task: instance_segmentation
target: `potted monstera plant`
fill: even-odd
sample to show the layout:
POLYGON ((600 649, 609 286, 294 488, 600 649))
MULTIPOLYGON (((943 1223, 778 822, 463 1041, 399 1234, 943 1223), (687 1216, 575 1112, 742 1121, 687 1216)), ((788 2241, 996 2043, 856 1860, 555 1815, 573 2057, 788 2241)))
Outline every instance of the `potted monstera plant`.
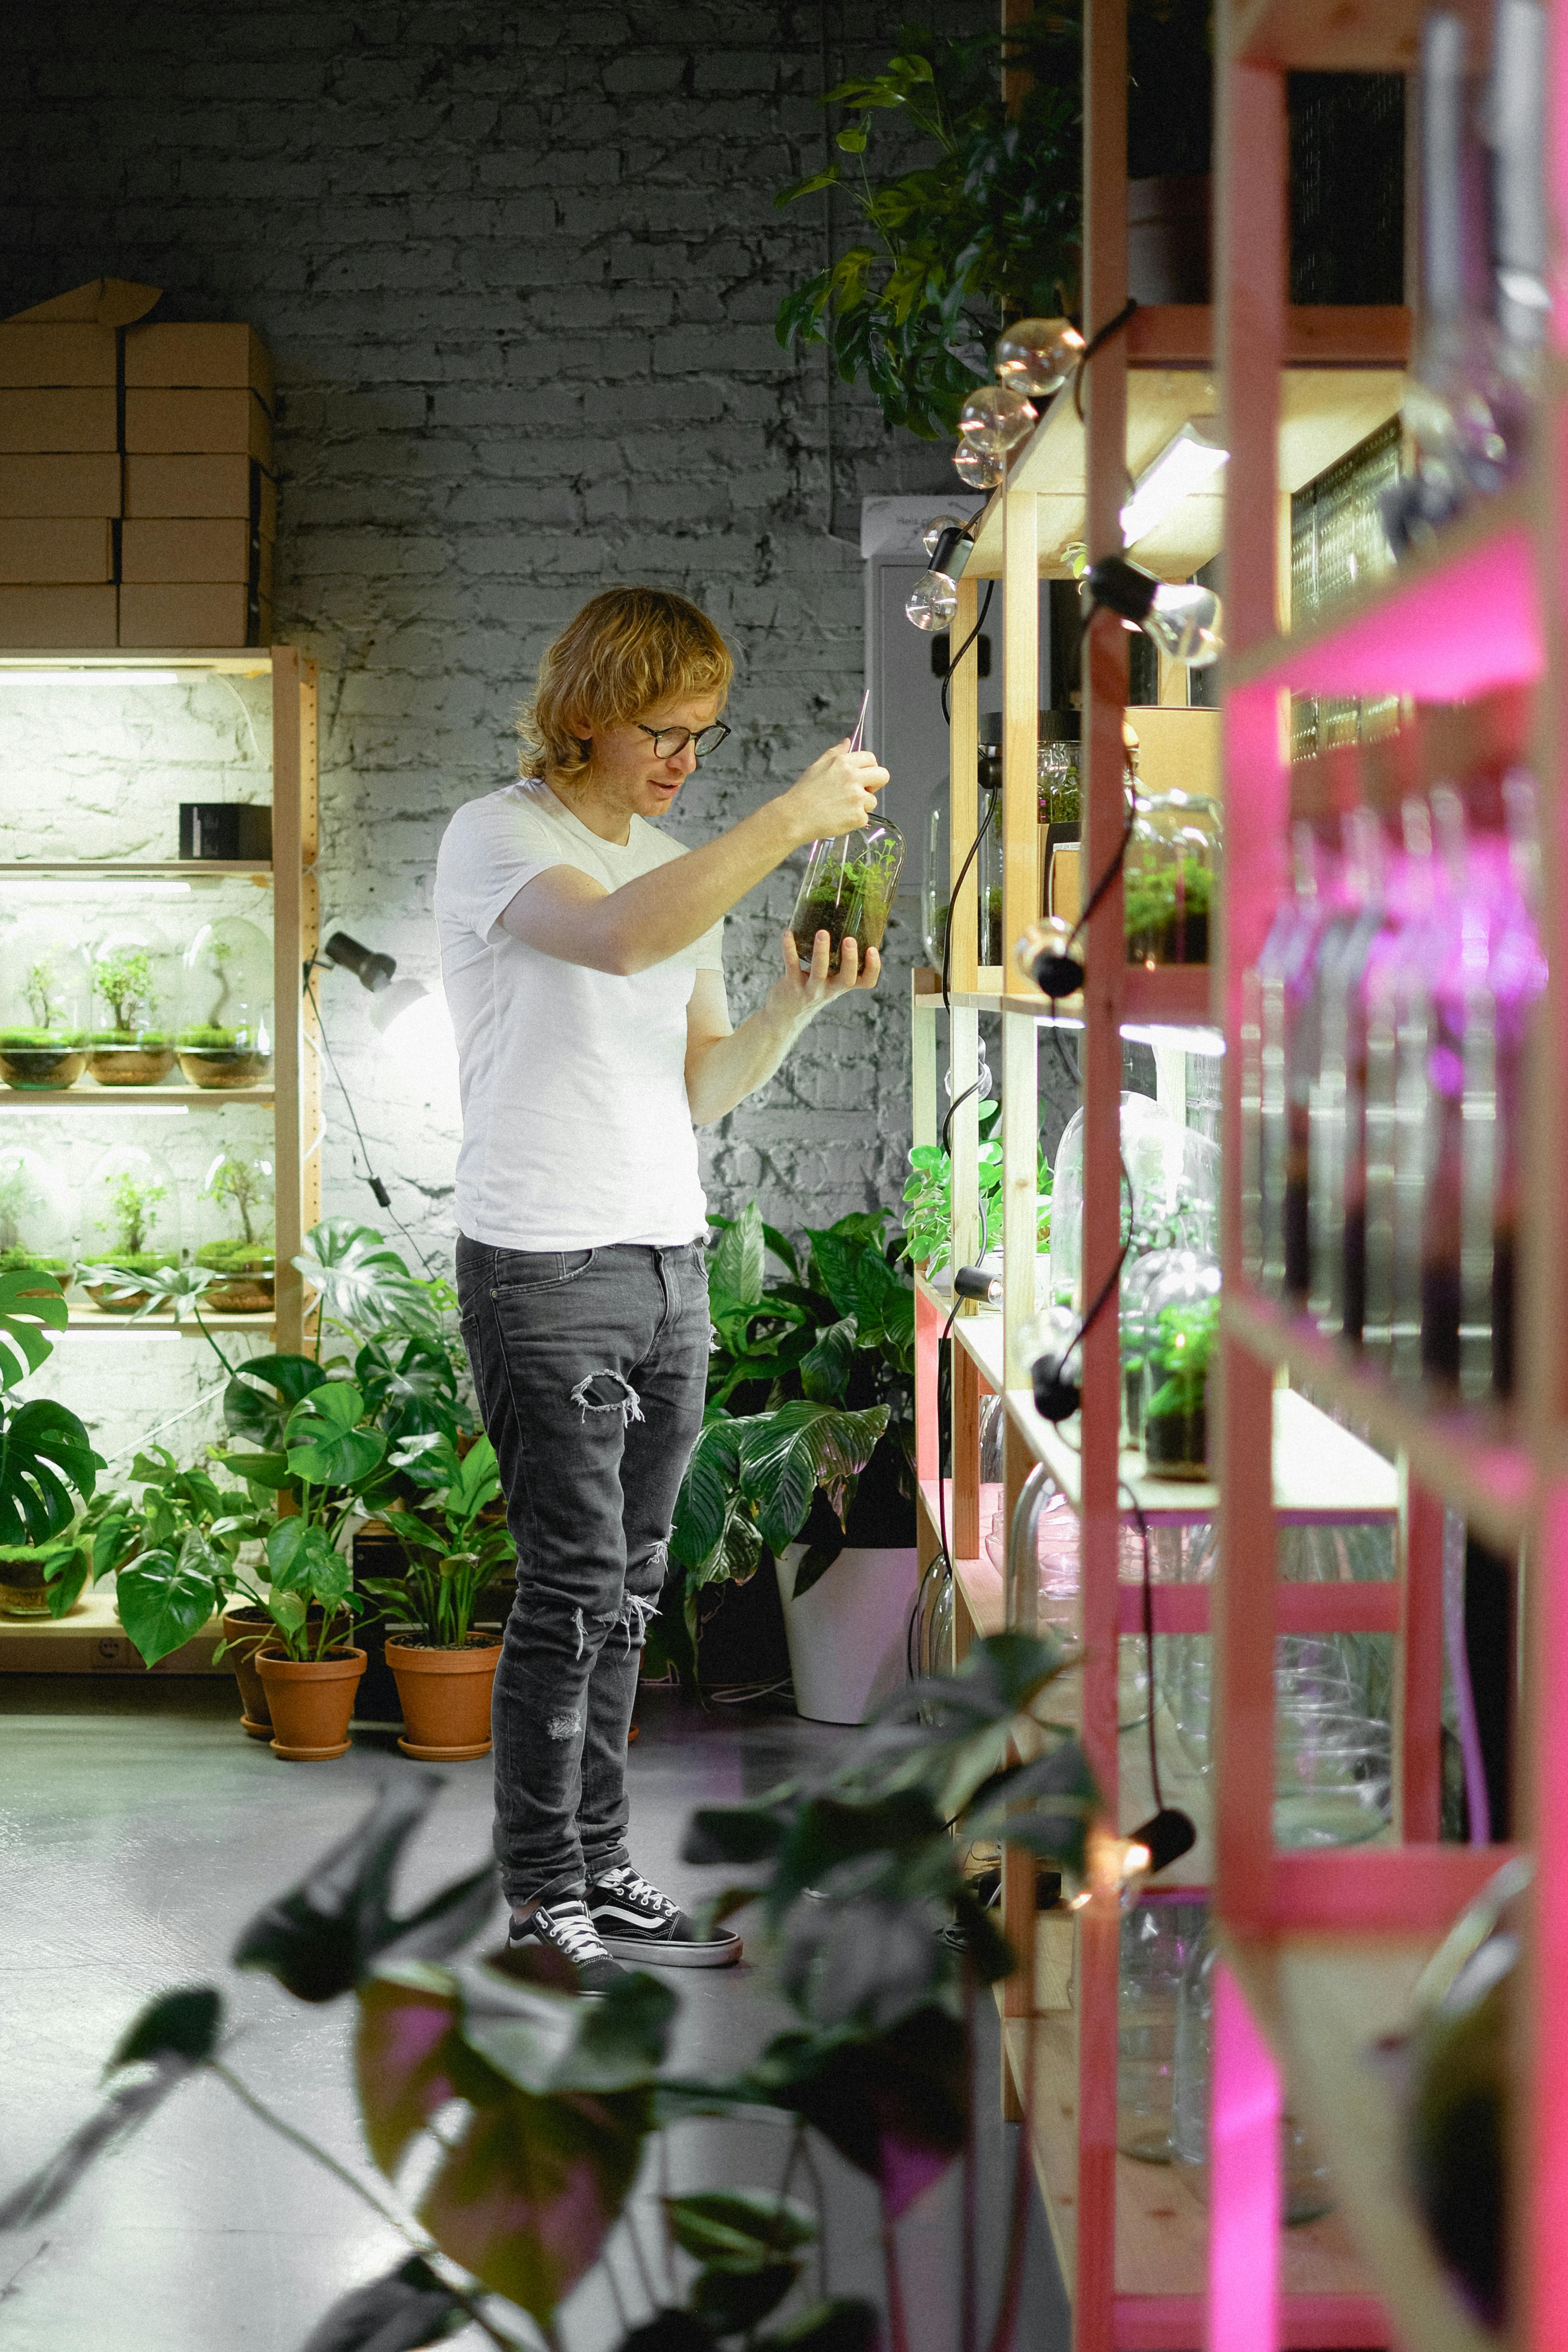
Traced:
POLYGON ((68 1310, 61 1291, 30 1273, 16 1270, 0 1274, 0 1614, 62 1616, 76 1601, 94 1565, 90 1538, 83 1534, 83 1507, 90 1503, 101 1463, 79 1418, 56 1401, 36 1398, 16 1404, 7 1394, 47 1360, 54 1344, 51 1334, 67 1327, 68 1310))
POLYGON ((500 1634, 472 1624, 477 1600, 514 1549, 506 1528, 484 1517, 501 1492, 494 1452, 488 1437, 480 1437, 461 1456, 449 1434, 435 1433, 410 1439, 391 1456, 392 1463, 424 1490, 417 1509, 384 1508, 380 1517, 410 1563, 402 1580, 366 1578, 363 1589, 386 1603, 391 1620, 384 1652, 396 1683, 405 1727, 398 1745, 420 1760, 447 1761, 483 1757, 490 1748, 490 1700, 501 1645, 500 1634))

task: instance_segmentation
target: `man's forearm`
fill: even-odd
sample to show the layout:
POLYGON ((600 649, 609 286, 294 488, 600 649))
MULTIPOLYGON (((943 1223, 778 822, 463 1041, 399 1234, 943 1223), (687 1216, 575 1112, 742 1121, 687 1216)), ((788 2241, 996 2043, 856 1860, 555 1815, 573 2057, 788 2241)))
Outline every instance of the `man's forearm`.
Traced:
POLYGON ((811 1015, 789 1014, 765 1003, 728 1034, 708 1041, 688 1056, 687 1088, 692 1122, 699 1127, 715 1122, 773 1076, 795 1040, 809 1024, 811 1015))

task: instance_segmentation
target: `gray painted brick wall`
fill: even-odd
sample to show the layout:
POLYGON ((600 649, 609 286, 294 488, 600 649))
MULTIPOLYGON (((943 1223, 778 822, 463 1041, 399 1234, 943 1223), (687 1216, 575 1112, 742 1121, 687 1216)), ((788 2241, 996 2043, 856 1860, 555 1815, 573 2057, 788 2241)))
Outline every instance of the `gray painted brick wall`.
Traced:
MULTIPOLYGON (((9 27, 0 154, 0 237, 7 311, 107 271, 165 287, 164 316, 250 320, 274 353, 279 391, 276 632, 322 664, 322 915, 395 953, 405 971, 435 979, 430 895, 435 850, 449 812, 514 772, 511 718, 548 635, 598 586, 619 578, 662 580, 700 599, 726 633, 740 667, 724 760, 686 794, 671 829, 696 841, 781 787, 854 716, 862 667, 858 500, 864 493, 951 488, 946 453, 888 433, 861 396, 827 382, 822 355, 786 356, 771 331, 779 295, 825 253, 822 200, 777 213, 773 190, 823 160, 822 74, 867 69, 890 53, 903 0, 517 8, 485 0, 401 5, 277 0, 84 0, 19 12, 9 27)), ((879 999, 825 1017, 774 1082, 704 1139, 711 1204, 732 1213, 755 1191, 772 1220, 794 1228, 899 1195, 907 1145, 906 926, 879 999)), ((398 1213, 428 1248, 448 1245, 455 1127, 442 1089, 380 1055, 353 983, 337 976, 326 1000, 334 1044, 398 1213)), ((783 873, 736 912, 726 948, 737 1016, 765 991, 795 880, 783 873)), ((377 1215, 353 1173, 340 1097, 328 1087, 327 1209, 377 1215)), ((994 6, 948 0, 925 14, 953 31, 989 24, 994 6)))

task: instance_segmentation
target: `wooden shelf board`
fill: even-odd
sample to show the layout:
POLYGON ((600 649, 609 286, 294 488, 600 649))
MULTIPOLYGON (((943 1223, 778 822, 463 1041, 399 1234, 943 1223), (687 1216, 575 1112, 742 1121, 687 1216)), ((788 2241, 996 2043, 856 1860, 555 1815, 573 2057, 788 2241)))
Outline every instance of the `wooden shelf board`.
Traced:
MULTIPOLYGON (((1274 1405, 1275 1508, 1281 1519, 1295 1526, 1381 1523, 1398 1517, 1397 1475, 1394 1466, 1295 1391, 1276 1391, 1274 1405)), ((1129 1449, 1121 1454, 1121 1475, 1152 1525, 1205 1524, 1215 1517, 1219 1506, 1219 1489, 1206 1481, 1189 1483, 1148 1477, 1139 1451, 1129 1449)), ((1007 1390, 1005 1409, 1074 1508, 1079 1507, 1080 1455, 1075 1438, 1040 1418, 1027 1391, 1007 1390)))
MULTIPOLYGON (((129 1315, 119 1316, 89 1307, 69 1305, 66 1336, 100 1336, 175 1331, 184 1339, 198 1339, 204 1337, 192 1318, 176 1324, 170 1314, 155 1314, 137 1319, 129 1315)), ((269 1338, 275 1335, 274 1318, 266 1312, 253 1315, 207 1313, 202 1318, 207 1328, 221 1331, 247 1331, 269 1338)))
POLYGON ((1258 1297, 1231 1291, 1222 1302, 1224 1327, 1263 1360, 1287 1366, 1293 1378, 1307 1381, 1326 1400, 1354 1416, 1380 1444, 1407 1455, 1412 1475, 1430 1491, 1453 1502, 1481 1534, 1506 1549, 1518 1546, 1531 1509, 1533 1475, 1528 1452, 1484 1412, 1434 1409, 1421 1395, 1394 1388, 1357 1353, 1321 1335, 1305 1320, 1258 1297))
POLYGON ((195 882, 241 877, 270 881, 274 873, 271 861, 200 859, 143 860, 116 859, 60 861, 41 859, 0 863, 0 882, 43 877, 81 877, 177 878, 195 882))
MULTIPOLYGON (((1287 367, 1280 383, 1279 478, 1281 490, 1297 491, 1397 412, 1403 394, 1403 369, 1387 363, 1356 366, 1321 364, 1287 367)), ((1007 489, 1034 491, 1037 498, 1041 576, 1072 577, 1068 551, 1085 537, 1085 428, 1077 413, 1070 381, 1054 397, 1012 466, 1007 489)), ((1220 401, 1213 367, 1140 365, 1129 370, 1126 466, 1136 478, 1190 419, 1218 424, 1220 401)), ((1184 577, 1211 560, 1221 546, 1224 509, 1223 468, 1211 488, 1190 496, 1130 551, 1137 562, 1166 576, 1184 577)), ((978 578, 1000 577, 1003 567, 1003 493, 997 492, 982 513, 966 571, 978 578)))
POLYGON ((1531 542, 1535 502, 1526 488, 1479 505, 1439 534, 1435 543, 1299 635, 1270 640, 1226 658, 1225 686, 1307 694, 1355 695, 1398 693, 1437 704, 1465 701, 1502 688, 1529 685, 1542 675, 1545 656, 1531 542))
POLYGON ((272 649, 268 646, 237 649, 0 649, 0 671, 121 673, 133 677, 137 671, 181 669, 223 675, 268 676, 272 669, 272 649))
POLYGON ((70 1087, 56 1091, 6 1088, 0 1092, 0 1112, 95 1111, 109 1108, 130 1111, 173 1108, 215 1111, 237 1103, 272 1109, 276 1102, 273 1087, 225 1089, 176 1085, 157 1085, 136 1087, 100 1086, 84 1076, 70 1087))
MULTIPOLYGON (((1302 70, 1373 73, 1412 73, 1418 65, 1422 21, 1427 12, 1426 0, 1253 0, 1235 11, 1232 54, 1240 59, 1302 70)), ((1469 70, 1478 71, 1489 51, 1490 8, 1486 0, 1453 0, 1457 12, 1466 19, 1470 35, 1469 70)))
MULTIPOLYGON (((1129 964, 1122 982, 1122 1017, 1124 1025, 1214 1028, 1209 966, 1150 968, 1129 964)), ((1082 1025, 1082 994, 1054 1001, 1026 988, 1015 976, 1005 990, 979 987, 971 991, 950 991, 950 1003, 955 1007, 1045 1021, 1055 1013, 1082 1025)), ((942 1010, 940 988, 933 993, 921 992, 912 999, 917 1013, 935 1014, 942 1010)))
POLYGON ((953 1328, 953 1336, 973 1360, 984 1383, 994 1395, 1003 1392, 1003 1319, 999 1309, 980 1307, 974 1312, 960 1316, 953 1328))
MULTIPOLYGON (((1150 2165, 1119 2154, 1115 2164, 1117 2345, 1189 2347, 1202 2341, 1207 2254, 1207 2208, 1185 2167, 1150 2165)), ((1026 2100, 1030 2050, 1035 2077, 1030 2137, 1035 2168, 1066 2292, 1072 2295, 1076 2259, 1078 2058, 1072 2013, 1057 2011, 1031 2019, 1004 2020, 1003 2048, 1021 2101, 1026 2100)), ((1387 2342, 1368 2278, 1340 2214, 1281 2232, 1281 2286, 1296 2308, 1289 2312, 1284 2343, 1321 2347, 1379 2345, 1387 2342)))
POLYGON ((122 1629, 115 1610, 111 1589, 100 1588, 88 1591, 66 1617, 59 1620, 0 1617, 0 1673, 114 1673, 175 1675, 203 1674, 233 1675, 228 1664, 213 1666, 212 1653, 222 1637, 220 1621, 215 1616, 202 1632, 152 1670, 145 1666, 122 1629))
POLYGON ((1226 1953, 1284 2068, 1291 2103, 1311 2131, 1332 2173, 1347 2227, 1389 2310, 1397 2314, 1400 2341, 1433 2352, 1494 2352, 1499 2339, 1478 2326, 1450 2287, 1404 2188, 1401 2161, 1402 2117, 1394 2080, 1370 2055, 1380 2038, 1405 2027, 1413 1984, 1441 1937, 1436 1931, 1358 1937, 1293 1935, 1265 1945, 1226 1940, 1226 1953))

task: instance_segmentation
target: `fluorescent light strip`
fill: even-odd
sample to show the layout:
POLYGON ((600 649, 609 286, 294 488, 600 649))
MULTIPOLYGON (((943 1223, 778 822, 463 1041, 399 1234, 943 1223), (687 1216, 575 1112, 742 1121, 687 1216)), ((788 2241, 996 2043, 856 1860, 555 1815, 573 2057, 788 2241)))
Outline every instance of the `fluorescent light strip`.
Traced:
POLYGON ((1131 549, 1155 529, 1189 496, 1206 488, 1228 459, 1228 452, 1204 438, 1196 424, 1187 423, 1137 480, 1130 501, 1120 511, 1124 545, 1131 549))

